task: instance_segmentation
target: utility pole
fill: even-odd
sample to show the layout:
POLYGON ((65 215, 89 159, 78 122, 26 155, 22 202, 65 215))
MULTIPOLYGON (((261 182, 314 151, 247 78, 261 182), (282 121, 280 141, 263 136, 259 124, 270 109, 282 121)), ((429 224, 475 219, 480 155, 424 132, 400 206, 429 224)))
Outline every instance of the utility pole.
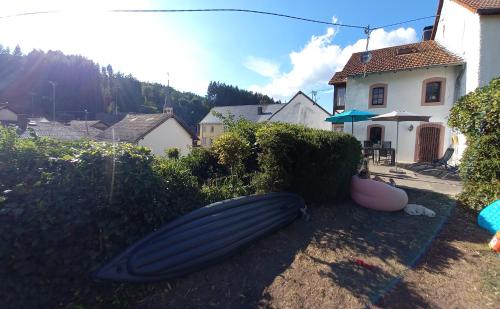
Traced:
POLYGON ((36 94, 35 92, 30 92, 31 98, 31 116, 34 117, 34 98, 36 94))
POLYGON ((88 113, 87 109, 84 110, 85 116, 85 124, 87 137, 89 135, 88 124, 87 122, 88 118, 88 113))
POLYGON ((53 94, 52 98, 53 104, 53 119, 52 119, 55 123, 56 118, 55 105, 55 101, 56 89, 57 83, 53 81, 49 81, 51 80, 47 81, 52 85, 53 89, 53 94))
POLYGON ((165 109, 167 106, 167 99, 170 91, 169 88, 169 77, 170 75, 168 71, 167 74, 167 87, 165 97, 163 111, 165 111, 165 109))

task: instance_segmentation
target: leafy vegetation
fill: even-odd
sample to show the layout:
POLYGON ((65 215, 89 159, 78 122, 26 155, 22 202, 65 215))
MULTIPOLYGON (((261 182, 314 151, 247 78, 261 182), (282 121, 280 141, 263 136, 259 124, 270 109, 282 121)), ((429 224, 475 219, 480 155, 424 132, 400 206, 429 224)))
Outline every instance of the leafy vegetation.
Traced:
POLYGON ((111 304, 116 301, 125 301, 144 291, 145 286, 130 286, 94 283, 89 275, 100 265, 122 251, 126 247, 171 219, 202 205, 202 200, 197 181, 187 170, 169 160, 155 160, 148 149, 127 144, 113 145, 93 142, 67 143, 48 140, 19 139, 13 130, 0 128, 0 184, 2 193, 0 199, 0 267, 2 303, 15 307, 53 307, 58 304, 79 304, 87 306, 94 306, 99 303, 111 304))
POLYGON ((458 130, 466 136, 468 146, 461 161, 460 170, 461 176, 464 181, 464 189, 459 198, 460 202, 475 211, 479 211, 490 203, 500 198, 500 82, 500 78, 491 80, 490 84, 464 96, 454 105, 450 113, 449 124, 458 130))
POLYGON ((256 141, 259 147, 258 160, 260 171, 255 180, 255 184, 258 191, 291 191, 299 194, 308 201, 317 202, 333 201, 344 198, 348 195, 351 176, 355 174, 361 158, 361 145, 355 138, 350 135, 342 133, 311 129, 299 126, 287 124, 269 124, 260 128, 256 134, 256 141))
POLYGON ((129 245, 169 221, 202 205, 229 198, 261 192, 288 190, 301 194, 309 201, 343 198, 347 185, 359 162, 360 144, 349 135, 310 129, 295 125, 275 124, 255 125, 242 120, 227 123, 228 131, 215 141, 212 149, 195 148, 189 155, 181 157, 172 148, 165 157, 153 157, 148 149, 128 144, 116 145, 89 141, 65 142, 36 137, 21 139, 13 129, 0 127, 0 266, 2 303, 7 307, 102 306, 124 307, 158 287, 154 285, 113 284, 106 282, 96 282, 91 279, 91 273, 129 245))

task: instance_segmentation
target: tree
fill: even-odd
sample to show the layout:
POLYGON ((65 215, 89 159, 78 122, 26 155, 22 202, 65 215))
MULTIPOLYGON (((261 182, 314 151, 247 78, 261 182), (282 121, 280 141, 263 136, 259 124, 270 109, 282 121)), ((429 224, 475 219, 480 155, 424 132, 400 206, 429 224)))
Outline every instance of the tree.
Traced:
POLYGON ((23 55, 21 49, 19 45, 16 45, 15 49, 14 50, 12 55, 18 57, 19 57, 23 55))
POLYGON ((239 89, 237 86, 227 85, 223 83, 213 81, 209 83, 207 91, 207 100, 211 106, 221 106, 244 105, 250 105, 269 104, 278 103, 268 96, 258 93, 256 93, 242 89, 239 89))

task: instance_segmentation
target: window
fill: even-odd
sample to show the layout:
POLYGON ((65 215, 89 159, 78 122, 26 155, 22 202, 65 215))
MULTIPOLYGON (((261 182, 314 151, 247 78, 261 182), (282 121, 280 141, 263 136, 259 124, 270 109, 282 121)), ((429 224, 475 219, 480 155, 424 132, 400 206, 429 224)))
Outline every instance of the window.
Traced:
POLYGON ((374 105, 383 105, 384 103, 384 87, 376 87, 372 89, 372 99, 371 104, 374 105))
POLYGON ((385 84, 375 84, 370 87, 369 100, 369 107, 375 108, 378 107, 386 107, 387 95, 387 85, 385 84))
POLYGON ((425 102, 440 102, 441 83, 440 81, 437 81, 433 82, 428 82, 426 85, 426 89, 425 102))
POLYGON ((335 110, 344 109, 345 109, 345 102, 346 90, 346 86, 344 85, 339 85, 335 87, 334 104, 334 106, 335 110))
POLYGON ((446 82, 445 78, 436 77, 434 78, 430 78, 423 81, 422 88, 422 94, 421 105, 426 106, 443 105, 445 97, 445 88, 446 82))
POLYGON ((211 126, 210 128, 210 132, 213 133, 214 131, 214 126, 211 126))

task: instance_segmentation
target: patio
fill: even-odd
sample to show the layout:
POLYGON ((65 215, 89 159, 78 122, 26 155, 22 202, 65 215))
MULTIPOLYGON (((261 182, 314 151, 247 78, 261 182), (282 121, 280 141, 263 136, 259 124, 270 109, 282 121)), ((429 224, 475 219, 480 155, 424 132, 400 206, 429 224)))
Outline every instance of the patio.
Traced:
MULTIPOLYGON (((460 191, 460 183, 426 176, 408 174, 395 177, 388 172, 388 166, 373 166, 373 172, 382 177, 390 176, 407 191, 411 203, 421 204, 436 211, 437 216, 432 218, 407 215, 403 212, 383 213, 362 208, 349 201, 333 205, 311 205, 311 221, 301 219, 276 233, 257 242, 243 252, 225 262, 166 284, 163 292, 144 300, 137 306, 147 308, 180 307, 211 307, 224 308, 247 307, 300 308, 308 307, 323 308, 339 307, 358 308, 378 302, 396 306, 410 303, 426 307, 440 302, 419 292, 433 282, 418 282, 422 287, 408 284, 405 279, 423 255, 427 259, 427 250, 455 208, 455 201, 452 196, 460 191), (369 267, 355 262, 359 259, 363 260, 369 267)), ((442 285, 442 281, 455 280, 443 274, 457 267, 465 267, 462 260, 467 253, 462 251, 463 243, 482 248, 480 244, 486 242, 489 235, 470 223, 464 227, 468 234, 454 233, 450 240, 438 242, 439 254, 424 265, 429 272, 441 278, 439 287, 429 289, 441 293, 447 293, 447 302, 451 303, 464 294, 442 285), (458 238, 462 243, 462 247, 457 247, 454 243, 458 238)), ((484 299, 475 293, 462 305, 473 307, 485 306, 484 299)), ((456 276, 474 277, 458 270, 456 276)), ((487 253, 480 251, 481 258, 488 259, 487 253)))

